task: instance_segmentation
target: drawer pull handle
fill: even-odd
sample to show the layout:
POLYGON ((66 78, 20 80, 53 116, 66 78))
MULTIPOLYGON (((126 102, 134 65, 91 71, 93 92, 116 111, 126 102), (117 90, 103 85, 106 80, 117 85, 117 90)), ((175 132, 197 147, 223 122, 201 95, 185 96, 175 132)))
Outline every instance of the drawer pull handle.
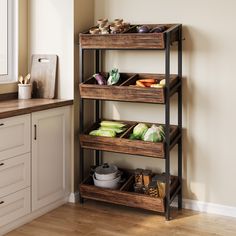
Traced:
POLYGON ((34 125, 34 140, 37 140, 37 127, 38 126, 34 125))
POLYGON ((0 123, 0 126, 4 126, 4 124, 2 123, 0 123))
POLYGON ((0 205, 4 204, 4 201, 0 201, 0 205))
POLYGON ((5 163, 0 163, 0 166, 3 166, 4 164, 5 163))

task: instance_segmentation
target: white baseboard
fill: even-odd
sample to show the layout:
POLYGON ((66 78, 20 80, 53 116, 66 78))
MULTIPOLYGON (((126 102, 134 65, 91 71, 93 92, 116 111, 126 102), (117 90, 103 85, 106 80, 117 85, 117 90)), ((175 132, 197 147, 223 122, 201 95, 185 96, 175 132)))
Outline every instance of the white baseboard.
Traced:
POLYGON ((79 192, 74 192, 76 193, 71 193, 69 197, 69 200, 67 200, 71 203, 75 203, 79 202, 79 192))
MULTIPOLYGON (((197 200, 183 199, 183 208, 192 210, 202 212, 213 214, 224 215, 222 216, 236 217, 236 207, 234 207, 223 205, 213 203, 198 201, 197 200)), ((173 201, 173 206, 177 206, 177 201, 173 201)))
MULTIPOLYGON (((213 203, 198 201, 197 200, 183 199, 183 208, 195 211, 203 212, 212 214, 216 214, 225 216, 234 217, 236 218, 236 207, 234 207, 223 205, 213 203)), ((71 203, 75 203, 79 202, 79 192, 75 192, 77 193, 71 193, 69 197, 69 202, 71 203)), ((172 205, 177 207, 177 201, 174 201, 172 205)))
MULTIPOLYGON (((216 214, 225 216, 234 217, 236 218, 236 207, 234 207, 223 205, 213 203, 198 201, 197 200, 183 199, 183 208, 195 211, 203 212, 212 214, 216 214)), ((75 203, 79 202, 79 192, 75 192, 77 193, 71 193, 69 197, 69 202, 71 203, 75 203)), ((172 205, 176 207, 177 207, 177 201, 174 201, 172 205)))

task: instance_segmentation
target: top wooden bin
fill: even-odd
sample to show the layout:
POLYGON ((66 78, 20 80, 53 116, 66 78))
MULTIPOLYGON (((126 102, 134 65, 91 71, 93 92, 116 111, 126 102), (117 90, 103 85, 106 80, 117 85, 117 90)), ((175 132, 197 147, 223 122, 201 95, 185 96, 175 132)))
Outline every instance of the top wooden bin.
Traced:
POLYGON ((179 37, 179 32, 180 24, 149 24, 152 28, 158 26, 166 26, 167 29, 161 33, 137 33, 133 32, 134 27, 132 27, 127 31, 123 33, 117 34, 109 34, 105 35, 97 34, 93 35, 89 33, 89 31, 80 34, 80 44, 81 48, 86 49, 165 49, 166 43, 166 34, 170 32, 170 43, 175 42, 173 41, 178 41, 179 37))

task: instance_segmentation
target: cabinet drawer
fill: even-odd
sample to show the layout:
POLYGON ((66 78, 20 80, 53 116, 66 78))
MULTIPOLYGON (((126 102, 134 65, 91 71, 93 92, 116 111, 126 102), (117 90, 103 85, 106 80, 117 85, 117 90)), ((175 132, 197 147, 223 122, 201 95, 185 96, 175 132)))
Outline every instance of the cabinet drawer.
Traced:
POLYGON ((24 154, 24 155, 12 158, 6 160, 0 161, 0 197, 2 197, 18 191, 25 188, 30 186, 30 154, 24 154))
POLYGON ((30 115, 25 115, 21 116, 18 116, 4 119, 0 119, 0 160, 3 160, 15 156, 29 152, 30 152, 30 115))
POLYGON ((26 188, 28 189, 25 189, 15 193, 2 198, 0 198, 0 227, 1 227, 21 217, 30 213, 30 188, 26 188))

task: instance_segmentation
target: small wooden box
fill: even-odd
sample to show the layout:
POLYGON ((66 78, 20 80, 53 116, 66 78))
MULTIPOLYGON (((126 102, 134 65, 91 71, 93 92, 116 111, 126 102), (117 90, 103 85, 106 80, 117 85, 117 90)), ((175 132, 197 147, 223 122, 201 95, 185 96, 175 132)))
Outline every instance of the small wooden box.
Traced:
MULTIPOLYGON (((164 213, 165 211, 165 198, 157 198, 151 197, 147 195, 133 192, 132 188, 134 181, 134 177, 132 174, 119 190, 115 190, 100 188, 93 185, 93 181, 91 176, 86 179, 80 186, 80 193, 83 198, 112 203, 131 207, 144 209, 164 213)), ((172 196, 179 185, 178 177, 174 177, 174 179, 170 187, 170 192, 172 196)))
POLYGON ((90 34, 89 31, 80 34, 80 46, 84 49, 99 49, 97 48, 104 49, 165 49, 165 36, 166 32, 171 32, 171 43, 178 39, 178 32, 179 24, 149 24, 146 26, 150 26, 152 28, 159 26, 166 26, 166 30, 161 33, 137 33, 136 28, 134 25, 127 31, 123 33, 117 34, 108 34, 104 35, 98 34, 90 34))
MULTIPOLYGON (((120 83, 116 85, 98 85, 93 77, 90 78, 79 86, 80 90, 80 97, 88 99, 95 99, 117 101, 126 101, 135 102, 152 103, 165 104, 165 88, 146 88, 131 86, 136 84, 136 80, 143 79, 155 79, 159 81, 166 78, 163 74, 149 74, 141 73, 137 74, 131 73, 121 73, 120 83)), ((176 75, 170 75, 170 90, 172 90, 179 81, 178 76, 176 75)))
MULTIPOLYGON (((106 137, 95 136, 89 135, 90 131, 99 127, 98 123, 95 123, 88 131, 83 134, 79 135, 81 147, 84 148, 89 149, 106 151, 136 155, 147 156, 155 158, 165 158, 165 142, 150 142, 139 140, 129 140, 129 136, 132 132, 133 129, 137 122, 127 121, 126 122, 129 126, 128 130, 119 136, 114 138, 106 137)), ((171 125, 170 128, 170 136, 171 142, 177 136, 178 132, 178 127, 171 125)))

